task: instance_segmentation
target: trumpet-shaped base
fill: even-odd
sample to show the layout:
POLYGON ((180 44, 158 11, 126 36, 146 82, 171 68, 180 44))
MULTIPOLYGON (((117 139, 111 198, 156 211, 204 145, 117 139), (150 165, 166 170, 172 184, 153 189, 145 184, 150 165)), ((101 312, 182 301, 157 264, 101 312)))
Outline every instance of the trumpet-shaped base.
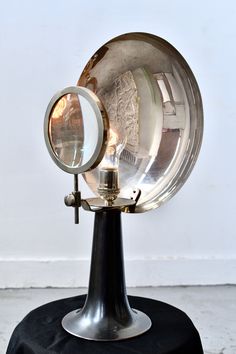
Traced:
POLYGON ((121 211, 114 209, 104 209, 95 213, 94 233, 90 275, 88 294, 83 308, 75 310, 69 313, 63 318, 62 323, 63 328, 71 334, 80 337, 91 340, 104 341, 111 341, 120 340, 137 336, 147 331, 151 326, 151 320, 147 315, 140 311, 132 309, 129 304, 126 292, 124 273, 121 220, 121 211))

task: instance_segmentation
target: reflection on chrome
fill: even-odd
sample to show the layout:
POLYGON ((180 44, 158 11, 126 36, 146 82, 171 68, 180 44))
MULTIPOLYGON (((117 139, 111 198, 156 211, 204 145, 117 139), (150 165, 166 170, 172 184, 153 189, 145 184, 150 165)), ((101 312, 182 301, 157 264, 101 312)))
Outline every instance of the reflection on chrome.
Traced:
MULTIPOLYGON (((91 58, 85 68, 77 84, 86 87, 96 93, 105 106, 110 121, 125 126, 127 142, 125 147, 121 154, 119 166, 120 186, 120 197, 129 198, 133 189, 139 188, 142 193, 134 212, 141 212, 157 207, 166 200, 173 196, 184 183, 192 169, 197 158, 201 143, 203 128, 203 113, 200 93, 195 79, 190 69, 184 59, 169 43, 158 37, 149 34, 139 33, 130 33, 113 39, 101 47, 91 58)), ((96 194, 99 182, 99 166, 95 170, 85 173, 86 182, 96 194)))
POLYGON ((82 161, 83 153, 84 134, 83 123, 83 119, 79 99, 76 94, 67 94, 57 101, 52 111, 51 116, 49 122, 49 136, 52 147, 54 152, 61 161, 68 166, 72 167, 76 167, 80 165, 82 161))

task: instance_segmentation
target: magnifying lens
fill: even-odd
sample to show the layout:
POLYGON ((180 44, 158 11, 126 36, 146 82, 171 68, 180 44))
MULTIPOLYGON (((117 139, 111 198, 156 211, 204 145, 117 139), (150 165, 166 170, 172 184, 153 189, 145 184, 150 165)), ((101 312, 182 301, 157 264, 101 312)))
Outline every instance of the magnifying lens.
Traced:
POLYGON ((78 189, 78 175, 96 167, 101 161, 105 153, 107 142, 107 137, 108 121, 106 113, 102 104, 95 94, 87 88, 75 86, 66 88, 54 95, 49 104, 46 111, 44 125, 44 133, 46 145, 50 155, 56 165, 66 172, 74 175, 74 191, 65 198, 65 202, 67 206, 73 206, 75 209, 75 223, 79 223, 79 215, 78 211, 81 204, 81 200, 80 193, 78 189))

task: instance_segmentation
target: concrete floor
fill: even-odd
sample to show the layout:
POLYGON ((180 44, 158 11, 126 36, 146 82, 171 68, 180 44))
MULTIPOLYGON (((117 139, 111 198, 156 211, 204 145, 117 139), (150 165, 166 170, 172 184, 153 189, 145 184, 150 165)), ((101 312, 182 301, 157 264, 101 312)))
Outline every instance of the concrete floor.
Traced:
MULTIPOLYGON (((131 288, 127 290, 130 295, 137 295, 157 299, 171 304, 181 309, 187 313, 192 320, 199 332, 202 340, 205 354, 236 354, 236 286, 217 286, 215 287, 171 287, 149 288, 131 288)), ((0 326, 0 353, 6 353, 6 348, 11 334, 14 328, 17 324, 28 312, 42 304, 58 299, 85 293, 87 289, 24 289, 20 290, 0 290, 0 311, 1 315, 0 326)))

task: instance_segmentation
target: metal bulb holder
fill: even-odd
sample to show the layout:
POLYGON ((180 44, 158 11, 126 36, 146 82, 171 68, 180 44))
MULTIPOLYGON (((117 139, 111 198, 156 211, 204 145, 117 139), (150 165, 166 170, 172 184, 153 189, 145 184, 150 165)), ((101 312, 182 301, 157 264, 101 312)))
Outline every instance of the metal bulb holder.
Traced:
POLYGON ((121 212, 138 213, 159 207, 177 192, 187 179, 197 159, 201 144, 203 132, 203 112, 200 92, 193 73, 182 56, 171 44, 156 36, 145 33, 128 33, 115 38, 105 44, 90 58, 81 75, 77 87, 69 87, 59 92, 51 99, 46 112, 44 124, 44 136, 49 153, 56 165, 66 172, 74 175, 74 191, 65 197, 65 204, 75 210, 75 223, 79 223, 79 207, 95 213, 92 253, 88 293, 83 308, 74 309, 62 319, 62 327, 72 335, 90 340, 101 341, 115 341, 135 337, 147 331, 151 326, 151 319, 139 310, 130 307, 126 292, 122 239, 121 212), (89 199, 83 199, 79 190, 78 179, 80 173, 96 196, 89 199))
POLYGON ((104 168, 100 169, 100 174, 98 192, 101 198, 108 202, 106 204, 112 206, 112 202, 116 199, 119 194, 120 191, 119 186, 119 176, 118 169, 114 168, 104 168))

